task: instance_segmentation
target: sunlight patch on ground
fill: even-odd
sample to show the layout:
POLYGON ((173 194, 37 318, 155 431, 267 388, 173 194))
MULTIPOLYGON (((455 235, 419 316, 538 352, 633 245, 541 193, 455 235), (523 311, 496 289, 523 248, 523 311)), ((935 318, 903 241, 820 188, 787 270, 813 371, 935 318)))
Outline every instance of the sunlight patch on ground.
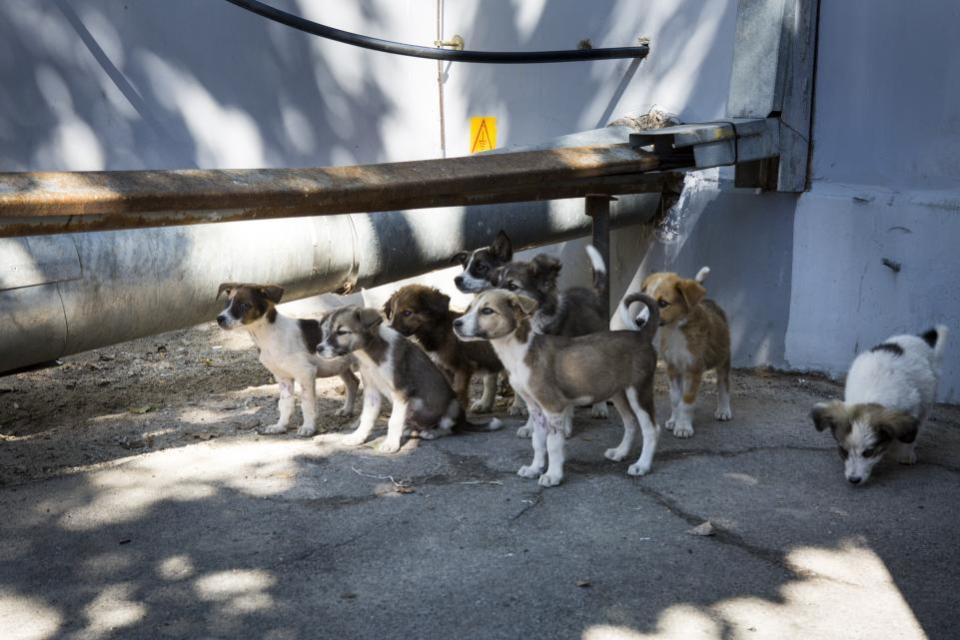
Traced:
POLYGON ((599 625, 589 627, 583 632, 582 640, 648 640, 674 638, 689 640, 719 640, 722 636, 722 626, 701 610, 689 605, 676 605, 669 608, 661 615, 657 631, 650 634, 641 633, 624 626, 599 625))
POLYGON ((30 598, 18 595, 5 589, 0 589, 0 629, 4 630, 4 640, 43 640, 53 637, 61 625, 62 617, 56 610, 44 604, 36 598, 30 598))
POLYGON ((147 609, 143 604, 131 601, 132 587, 127 584, 118 584, 105 587, 93 602, 84 609, 84 614, 88 621, 88 626, 78 634, 77 638, 99 638, 110 634, 117 629, 134 625, 146 616, 147 609))
POLYGON ((214 573, 197 579, 194 587, 199 599, 221 603, 225 614, 241 614, 268 609, 273 606, 273 599, 266 591, 276 583, 276 578, 263 570, 233 570, 214 573))

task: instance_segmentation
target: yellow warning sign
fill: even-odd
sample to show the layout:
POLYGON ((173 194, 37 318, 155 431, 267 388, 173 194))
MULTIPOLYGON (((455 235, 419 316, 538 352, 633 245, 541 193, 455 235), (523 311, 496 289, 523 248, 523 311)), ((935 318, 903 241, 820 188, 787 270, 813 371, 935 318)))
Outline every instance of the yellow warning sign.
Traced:
POLYGON ((496 117, 471 117, 470 154, 495 149, 497 145, 497 124, 496 117))

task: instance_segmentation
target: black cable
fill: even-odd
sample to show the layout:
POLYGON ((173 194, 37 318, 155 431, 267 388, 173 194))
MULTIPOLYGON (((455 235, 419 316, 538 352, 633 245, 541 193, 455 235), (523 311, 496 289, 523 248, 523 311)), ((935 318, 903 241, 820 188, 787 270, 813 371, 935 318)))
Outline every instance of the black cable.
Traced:
POLYGON ((255 0, 225 0, 243 9, 301 31, 351 45, 392 54, 456 62, 509 64, 532 63, 551 63, 626 58, 645 58, 649 52, 649 46, 645 44, 634 47, 628 47, 527 52, 493 52, 449 50, 407 44, 369 37, 329 27, 280 10, 255 0))

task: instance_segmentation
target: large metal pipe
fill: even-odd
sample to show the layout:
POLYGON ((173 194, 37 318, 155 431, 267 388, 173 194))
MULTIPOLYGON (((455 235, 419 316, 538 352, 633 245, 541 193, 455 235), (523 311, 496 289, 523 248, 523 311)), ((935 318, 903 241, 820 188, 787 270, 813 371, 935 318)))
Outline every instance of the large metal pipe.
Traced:
MULTIPOLYGON (((584 213, 582 199, 461 207, 410 212, 335 215, 0 239, 0 372, 49 361, 62 356, 197 324, 213 317, 221 304, 213 299, 220 281, 249 281, 279 283, 286 288, 286 300, 342 289, 374 286, 447 266, 453 253, 487 243, 503 227, 519 247, 547 244, 589 234, 591 220, 584 213)), ((645 222, 656 214, 660 193, 623 196, 611 208, 611 227, 645 222)), ((606 131, 583 134, 589 139, 613 134, 606 131)), ((545 196, 552 192, 548 185, 542 186, 545 196)))

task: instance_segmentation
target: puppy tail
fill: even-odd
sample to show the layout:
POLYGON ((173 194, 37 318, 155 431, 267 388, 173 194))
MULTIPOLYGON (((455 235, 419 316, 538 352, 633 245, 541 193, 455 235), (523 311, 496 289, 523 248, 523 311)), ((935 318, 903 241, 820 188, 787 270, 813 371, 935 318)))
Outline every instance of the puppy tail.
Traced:
POLYGON ((593 287, 600 299, 607 300, 607 291, 605 281, 605 277, 607 273, 607 268, 599 251, 593 245, 589 244, 585 248, 593 269, 593 287))
POLYGON ((622 320, 630 330, 637 331, 644 340, 652 340, 659 326, 659 309, 654 300, 645 294, 635 293, 624 298, 619 307, 620 316, 622 320), (633 318, 629 311, 629 306, 635 302, 642 302, 645 306, 645 310, 633 318), (639 319, 644 321, 641 326, 639 319))
POLYGON ((697 273, 695 277, 695 281, 702 284, 709 275, 711 271, 708 266, 703 266, 697 273))
POLYGON ((941 324, 934 327, 924 332, 920 336, 933 350, 935 359, 939 361, 942 355, 949 330, 946 326, 941 324))

